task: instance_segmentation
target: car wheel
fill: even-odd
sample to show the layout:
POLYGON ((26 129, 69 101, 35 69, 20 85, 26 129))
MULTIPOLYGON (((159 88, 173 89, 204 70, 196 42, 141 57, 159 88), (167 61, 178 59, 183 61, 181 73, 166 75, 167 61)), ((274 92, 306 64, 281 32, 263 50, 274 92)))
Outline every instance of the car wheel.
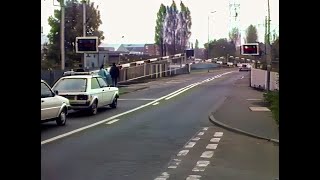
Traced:
POLYGON ((68 110, 64 109, 60 112, 59 116, 56 120, 57 125, 62 126, 66 124, 67 116, 67 111, 68 110))
POLYGON ((96 101, 91 105, 90 110, 89 110, 91 115, 96 115, 98 110, 98 102, 96 101))
POLYGON ((112 101, 112 105, 111 103, 110 106, 112 108, 116 108, 117 106, 117 98, 114 98, 113 103, 112 101))

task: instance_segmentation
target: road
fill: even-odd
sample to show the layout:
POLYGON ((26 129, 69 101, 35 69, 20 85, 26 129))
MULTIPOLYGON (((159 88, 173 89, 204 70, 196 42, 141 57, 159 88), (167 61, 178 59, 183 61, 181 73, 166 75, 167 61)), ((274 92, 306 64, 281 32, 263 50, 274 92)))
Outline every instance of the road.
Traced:
MULTIPOLYGON (((250 157, 251 152, 246 149, 246 144, 250 144, 254 153, 254 157, 260 157, 262 161, 267 158, 257 152, 257 149, 261 150, 260 146, 256 147, 251 142, 255 140, 249 140, 213 126, 208 120, 208 114, 218 108, 224 102, 225 98, 230 92, 230 88, 236 80, 249 73, 246 72, 238 72, 235 68, 216 72, 177 76, 174 80, 163 80, 155 81, 149 88, 121 96, 118 105, 118 109, 103 109, 95 116, 87 116, 80 113, 72 113, 69 117, 68 124, 64 127, 56 127, 54 123, 42 124, 41 129, 41 176, 43 180, 87 180, 91 179, 98 180, 110 179, 115 180, 119 179, 142 180, 147 179, 192 179, 192 175, 200 176, 204 167, 198 171, 196 165, 205 146, 216 133, 220 134, 221 141, 215 156, 220 158, 220 170, 218 163, 214 166, 208 164, 207 169, 217 174, 218 179, 231 179, 230 172, 224 165, 228 164, 225 160, 230 158, 230 154, 242 157, 242 152, 246 152, 243 157, 250 157), (192 139, 198 137, 198 144, 191 144, 189 148, 193 148, 189 154, 182 150, 192 139), (232 145, 244 143, 235 150, 232 145), (230 142, 234 137, 240 141, 230 142), (173 94, 169 94, 180 89, 182 90, 173 94), (224 137, 221 136, 221 131, 224 137)), ((247 171, 238 176, 237 171, 231 171, 237 174, 237 179, 258 179, 266 179, 258 173, 253 176, 247 171)), ((235 158, 232 166, 236 167, 245 159, 235 158)), ((212 173, 202 174, 202 179, 214 179, 212 173)), ((276 152, 273 148, 268 146, 265 151, 276 152)), ((250 167, 258 162, 253 162, 246 165, 250 167)), ((264 177, 274 177, 269 174, 264 177)))

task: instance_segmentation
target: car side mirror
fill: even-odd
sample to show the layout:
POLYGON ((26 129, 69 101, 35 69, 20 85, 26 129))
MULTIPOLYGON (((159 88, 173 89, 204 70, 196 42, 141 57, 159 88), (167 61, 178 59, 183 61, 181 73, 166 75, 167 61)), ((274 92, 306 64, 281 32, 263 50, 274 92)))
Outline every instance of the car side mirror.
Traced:
POLYGON ((60 91, 56 90, 53 92, 57 95, 60 93, 58 92, 60 91))

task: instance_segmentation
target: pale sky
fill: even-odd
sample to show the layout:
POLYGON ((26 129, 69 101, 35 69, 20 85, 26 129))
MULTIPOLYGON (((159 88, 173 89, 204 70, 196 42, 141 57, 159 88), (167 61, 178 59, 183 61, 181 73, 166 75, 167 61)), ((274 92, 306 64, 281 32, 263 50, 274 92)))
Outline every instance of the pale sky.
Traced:
MULTIPOLYGON (((162 2, 165 5, 171 5, 172 0, 90 0, 98 5, 101 15, 102 24, 99 29, 104 32, 105 39, 103 43, 113 44, 120 43, 154 43, 154 32, 156 21, 156 15, 162 2)), ((209 21, 210 40, 228 37, 229 13, 229 3, 233 0, 183 0, 184 4, 190 8, 192 19, 192 35, 190 40, 193 44, 197 38, 201 48, 203 44, 207 42, 208 38, 208 16, 210 16, 209 21), (213 11, 217 11, 213 14, 209 13, 213 11)), ((244 38, 244 30, 251 24, 255 25, 258 29, 259 41, 263 42, 264 36, 264 25, 265 17, 267 14, 267 0, 237 0, 240 4, 240 11, 239 15, 240 21, 240 27, 242 31, 242 35, 244 38)), ((43 33, 47 35, 50 30, 50 26, 48 24, 48 17, 53 14, 54 9, 59 7, 52 4, 58 5, 57 0, 42 0, 41 8, 41 26, 43 26, 43 33)), ((271 30, 276 29, 279 33, 279 0, 270 0, 271 30)), ((179 8, 180 0, 175 0, 176 3, 179 8)))

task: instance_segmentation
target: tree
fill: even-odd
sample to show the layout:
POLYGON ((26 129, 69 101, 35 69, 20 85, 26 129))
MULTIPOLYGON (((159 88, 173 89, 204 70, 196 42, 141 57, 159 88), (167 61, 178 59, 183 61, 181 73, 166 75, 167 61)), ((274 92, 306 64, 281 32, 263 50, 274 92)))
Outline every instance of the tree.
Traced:
POLYGON ((272 44, 272 55, 273 61, 279 61, 279 37, 277 37, 277 38, 272 44))
POLYGON ((195 49, 199 49, 199 44, 198 39, 196 39, 195 44, 195 49))
POLYGON ((176 48, 181 52, 183 52, 186 48, 189 41, 189 39, 191 35, 191 27, 192 23, 191 18, 191 14, 189 8, 185 6, 183 2, 181 0, 180 4, 180 8, 181 10, 178 15, 178 23, 177 39, 178 39, 177 44, 180 47, 176 48))
POLYGON ((163 37, 164 29, 164 22, 166 14, 166 7, 162 4, 161 3, 159 10, 157 14, 157 17, 155 31, 155 44, 157 44, 160 48, 161 57, 162 56, 164 56, 164 35, 163 37))
POLYGON ((225 57, 228 55, 235 55, 236 51, 235 45, 232 41, 230 42, 226 39, 224 38, 222 38, 217 40, 211 41, 209 43, 209 47, 207 42, 204 44, 206 51, 207 52, 208 52, 208 48, 210 48, 210 51, 209 58, 220 57, 225 57))
POLYGON ((171 6, 167 6, 166 9, 166 13, 163 24, 163 30, 164 43, 167 48, 167 50, 169 54, 182 53, 188 45, 191 34, 191 24, 192 26, 191 17, 191 13, 188 7, 186 7, 181 1, 180 5, 180 13, 179 10, 178 10, 174 0, 173 0, 171 6))
POLYGON ((229 37, 230 41, 234 42, 236 44, 240 39, 240 33, 238 28, 237 27, 233 27, 235 28, 232 28, 231 32, 229 32, 229 37))
POLYGON ((251 25, 246 29, 246 37, 245 42, 248 43, 256 43, 258 40, 257 28, 255 26, 251 25))
MULTIPOLYGON (((81 61, 81 54, 75 54, 75 38, 79 36, 83 36, 83 5, 76 0, 67 0, 65 6, 65 44, 66 64, 72 65, 73 61, 81 61)), ((60 63, 60 20, 61 15, 60 10, 55 10, 54 15, 49 17, 48 22, 51 27, 50 33, 48 35, 49 41, 48 50, 48 54, 47 58, 56 63, 60 63)), ((103 33, 104 32, 97 30, 102 23, 100 16, 100 12, 97 5, 96 8, 94 4, 89 1, 86 1, 86 36, 97 36, 99 39, 99 45, 104 38, 103 33)))

